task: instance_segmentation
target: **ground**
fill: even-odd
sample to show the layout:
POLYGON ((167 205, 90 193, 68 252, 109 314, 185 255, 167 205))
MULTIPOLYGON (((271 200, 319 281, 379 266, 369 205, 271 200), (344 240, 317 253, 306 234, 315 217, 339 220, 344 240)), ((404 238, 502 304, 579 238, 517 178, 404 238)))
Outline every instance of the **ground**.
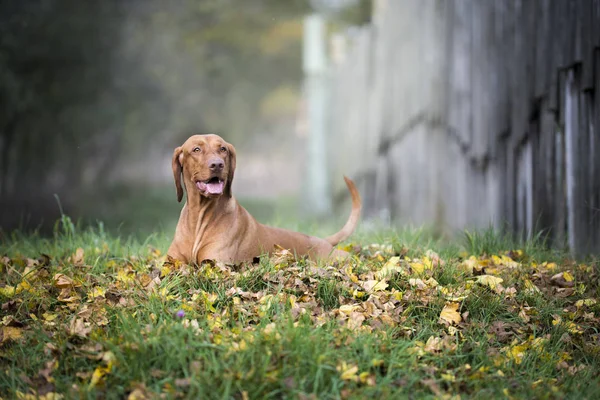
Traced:
POLYGON ((462 239, 442 242, 421 231, 395 231, 380 229, 360 232, 343 247, 354 255, 347 263, 337 264, 296 260, 285 250, 255 265, 242 267, 213 264, 190 266, 169 260, 164 253, 171 233, 153 236, 143 242, 133 238, 117 238, 100 227, 81 229, 64 216, 50 239, 16 233, 0 244, 0 398, 17 398, 223 398, 246 399, 279 398, 319 399, 336 398, 600 398, 600 341, 599 266, 597 258, 573 261, 564 253, 546 248, 539 238, 522 244, 493 232, 465 233, 462 239))

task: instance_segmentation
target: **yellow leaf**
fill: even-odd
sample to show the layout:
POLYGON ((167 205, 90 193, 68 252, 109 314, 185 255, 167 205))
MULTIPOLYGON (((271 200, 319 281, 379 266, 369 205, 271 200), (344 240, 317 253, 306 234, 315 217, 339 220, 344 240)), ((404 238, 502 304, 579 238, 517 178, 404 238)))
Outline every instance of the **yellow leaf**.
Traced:
POLYGON ((399 265, 400 257, 391 257, 384 265, 381 270, 380 270, 375 273, 375 277, 378 279, 382 279, 392 275, 397 272, 403 272, 403 268, 399 265))
POLYGON ((413 273, 419 275, 423 274, 426 270, 432 270, 433 268, 433 264, 430 258, 426 256, 421 259, 410 263, 411 269, 413 273))
POLYGON ((27 291, 33 294, 32 287, 28 281, 27 280, 23 280, 22 282, 17 285, 16 292, 17 294, 22 292, 23 291, 27 291))
POLYGON ((583 299, 579 300, 574 304, 579 308, 585 306, 592 306, 596 304, 597 302, 598 301, 592 298, 587 298, 589 299, 583 299))
POLYGON ((128 395, 127 400, 147 400, 151 398, 147 394, 143 389, 144 388, 136 388, 128 395))
POLYGON ((106 367, 100 366, 95 369, 92 375, 89 385, 90 389, 98 385, 106 374, 111 371, 106 367))
POLYGON ((419 275, 423 273, 425 269, 425 266, 420 262, 412 262, 411 264, 410 262, 411 269, 414 275, 415 274, 419 274, 419 275))
POLYGON ((360 308, 360 306, 356 305, 343 305, 339 307, 339 311, 347 315, 349 315, 356 310, 360 308))
POLYGON ((9 285, 0 288, 0 295, 9 298, 15 295, 16 293, 16 288, 13 286, 7 286, 9 285))
POLYGON ((375 375, 366 371, 361 373, 360 372, 359 379, 360 382, 369 386, 375 386, 376 384, 376 380, 375 375))
POLYGON ((365 290, 369 292, 371 292, 384 291, 388 286, 388 285, 385 280, 385 279, 381 280, 371 280, 365 281, 362 285, 365 290))
POLYGON ((117 280, 118 280, 125 283, 133 282, 134 278, 133 273, 133 271, 129 269, 119 269, 117 273, 117 280))
POLYGON ((170 273, 171 273, 171 268, 167 265, 163 265, 163 266, 160 271, 160 277, 162 278, 166 276, 170 273))
POLYGON ((0 345, 1 345, 9 341, 15 341, 20 338, 21 338, 23 333, 21 328, 6 326, 0 326, 0 345))
POLYGON ((443 373, 442 372, 441 377, 444 381, 451 382, 455 382, 456 380, 456 376, 450 371, 446 372, 448 373, 443 373))
POLYGON ((548 269, 548 270, 553 271, 557 268, 557 264, 553 262, 545 264, 547 263, 542 264, 548 269))
POLYGON ((481 275, 477 277, 477 283, 478 283, 484 286, 488 286, 490 288, 494 290, 495 289, 503 282, 503 279, 501 278, 489 275, 481 275))
POLYGON ((101 286, 96 286, 93 288, 88 293, 88 298, 90 299, 94 299, 100 297, 105 297, 106 292, 106 288, 100 287, 101 286))
POLYGON ((393 289, 392 294, 393 298, 398 301, 401 301, 403 297, 403 292, 393 289))
POLYGON ((574 279, 573 275, 568 271, 564 271, 566 272, 563 272, 563 276, 564 280, 568 282, 572 282, 574 279))
POLYGON ((429 287, 434 288, 439 286, 439 283, 432 277, 428 279, 425 282, 429 287))
POLYGON ((566 326, 568 331, 573 334, 582 334, 584 331, 581 327, 573 322, 570 321, 566 323, 566 326))
POLYGON ((340 377, 342 380, 357 381, 358 379, 358 366, 350 364, 349 366, 346 362, 341 362, 336 368, 340 373, 340 377))
POLYGON ((449 302, 444 307, 441 313, 439 318, 439 322, 452 325, 460 323, 461 319, 461 315, 458 313, 459 303, 449 302))
POLYGON ((525 343, 524 344, 512 346, 507 352, 507 355, 509 359, 514 361, 517 364, 521 364, 522 361, 525 355, 526 350, 528 349, 528 345, 525 343))
POLYGON ((53 314, 46 312, 42 314, 42 318, 43 317, 45 321, 50 322, 54 320, 58 317, 58 314, 53 314))

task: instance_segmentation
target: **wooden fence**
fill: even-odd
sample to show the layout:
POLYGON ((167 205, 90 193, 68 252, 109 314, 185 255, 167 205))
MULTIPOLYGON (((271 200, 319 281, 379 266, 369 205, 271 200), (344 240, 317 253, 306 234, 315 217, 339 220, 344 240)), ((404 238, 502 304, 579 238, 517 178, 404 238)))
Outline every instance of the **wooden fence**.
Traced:
MULTIPOLYGON (((358 180, 364 199, 366 216, 388 218, 396 224, 430 224, 448 231, 468 227, 509 226, 515 233, 530 235, 543 229, 554 245, 566 245, 577 254, 600 251, 600 0, 375 0, 372 24, 344 34, 348 49, 344 58, 331 69, 331 127, 330 146, 337 155, 331 167, 334 178, 348 172, 358 180)), ((343 182, 333 178, 334 193, 344 194, 343 182)))

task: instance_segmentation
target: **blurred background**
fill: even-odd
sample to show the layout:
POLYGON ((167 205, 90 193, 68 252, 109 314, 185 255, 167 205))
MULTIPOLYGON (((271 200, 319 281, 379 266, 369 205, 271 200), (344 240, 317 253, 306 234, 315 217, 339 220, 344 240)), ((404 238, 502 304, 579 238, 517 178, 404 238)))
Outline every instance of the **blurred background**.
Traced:
POLYGON ((354 178, 363 195, 365 220, 388 226, 426 225, 443 234, 471 227, 505 229, 526 237, 542 231, 551 244, 570 247, 574 252, 600 251, 600 37, 600 0, 508 0, 483 2, 476 0, 104 0, 100 2, 68 0, 0 0, 0 228, 5 234, 19 228, 50 232, 61 211, 88 224, 101 220, 112 231, 145 235, 156 230, 173 230, 181 205, 176 199, 170 164, 173 149, 193 133, 217 133, 236 146, 239 156, 233 193, 262 223, 288 219, 322 221, 324 216, 346 216, 349 206, 342 174, 354 178))

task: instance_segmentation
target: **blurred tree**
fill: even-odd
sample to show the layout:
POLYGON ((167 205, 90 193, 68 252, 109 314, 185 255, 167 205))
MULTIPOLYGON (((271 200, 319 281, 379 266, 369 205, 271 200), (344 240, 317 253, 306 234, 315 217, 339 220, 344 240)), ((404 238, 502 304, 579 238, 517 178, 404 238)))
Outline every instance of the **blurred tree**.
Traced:
POLYGON ((25 210, 37 224, 36 212, 44 213, 45 208, 56 208, 51 193, 58 193, 64 202, 75 202, 83 186, 97 191, 116 173, 114 169, 132 165, 136 159, 164 153, 190 133, 205 130, 222 133, 238 143, 261 127, 261 110, 274 108, 260 106, 270 93, 284 93, 289 105, 289 96, 301 83, 300 59, 301 16, 308 8, 305 0, 183 1, 143 0, 87 2, 72 0, 0 0, 0 182, 0 227, 14 226, 14 218, 25 210))
MULTIPOLYGON (((111 121, 98 118, 94 108, 102 91, 111 89, 110 70, 113 53, 111 49, 118 33, 117 27, 121 16, 121 6, 119 1, 83 2, 72 0, 29 0, 25 2, 5 0, 0 2, 0 97, 2 104, 0 111, 0 190, 4 217, 15 218, 14 205, 21 207, 26 203, 33 214, 40 211, 39 199, 58 190, 65 190, 78 187, 81 177, 82 166, 104 153, 106 149, 101 146, 94 146, 94 140, 105 133, 111 121)), ((117 137, 111 136, 101 143, 111 145, 117 137)))

